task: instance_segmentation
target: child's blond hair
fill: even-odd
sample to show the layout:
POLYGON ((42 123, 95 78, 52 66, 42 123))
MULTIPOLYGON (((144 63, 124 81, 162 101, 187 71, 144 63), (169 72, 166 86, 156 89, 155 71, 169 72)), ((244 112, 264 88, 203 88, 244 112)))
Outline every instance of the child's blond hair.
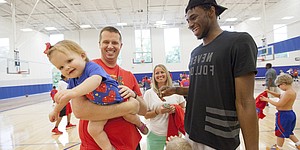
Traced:
POLYGON ((284 83, 288 85, 291 85, 293 83, 293 79, 292 79, 291 75, 287 74, 282 74, 278 76, 277 77, 276 82, 275 80, 276 85, 280 85, 280 84, 284 83))
MULTIPOLYGON (((86 52, 76 43, 70 40, 63 40, 61 41, 60 41, 50 48, 47 53, 48 58, 51 59, 51 56, 52 52, 57 51, 61 52, 62 53, 67 55, 68 52, 74 52, 80 55, 83 54, 87 55, 86 54, 86 52)), ((86 57, 85 61, 87 62, 89 61, 88 57, 86 57)))
POLYGON ((192 146, 188 143, 188 141, 182 138, 178 137, 175 137, 173 138, 168 142, 166 146, 166 150, 192 150, 192 146))

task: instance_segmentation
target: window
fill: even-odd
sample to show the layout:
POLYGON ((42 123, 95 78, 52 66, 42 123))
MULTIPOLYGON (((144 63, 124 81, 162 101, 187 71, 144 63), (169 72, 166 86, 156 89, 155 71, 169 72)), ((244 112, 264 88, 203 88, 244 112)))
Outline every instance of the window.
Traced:
POLYGON ((0 74, 2 73, 6 73, 7 65, 7 59, 9 56, 9 38, 0 38, 0 74))
POLYGON ((0 57, 3 57, 8 58, 9 50, 9 38, 0 38, 0 57))
POLYGON ((165 49, 166 59, 166 63, 180 63, 180 48, 179 33, 179 29, 177 28, 170 28, 168 29, 164 29, 164 35, 165 49))
POLYGON ((277 42, 282 41, 287 39, 287 26, 284 24, 275 24, 274 26, 273 24, 274 38, 274 42, 277 42))
POLYGON ((135 30, 135 40, 136 50, 134 54, 133 64, 146 63, 152 63, 151 45, 150 32, 149 28, 144 30, 135 30))

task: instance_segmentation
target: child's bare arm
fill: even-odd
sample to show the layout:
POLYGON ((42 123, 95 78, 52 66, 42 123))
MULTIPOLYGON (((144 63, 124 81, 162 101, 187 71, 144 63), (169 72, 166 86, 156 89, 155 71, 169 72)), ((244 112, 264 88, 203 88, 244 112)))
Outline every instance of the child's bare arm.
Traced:
POLYGON ((74 91, 76 94, 75 98, 76 97, 82 96, 94 90, 99 86, 102 81, 102 77, 99 75, 94 75, 90 77, 86 79, 84 79, 86 80, 79 85, 73 88, 72 91, 74 91))
POLYGON ((269 89, 264 90, 269 93, 275 97, 280 98, 280 95, 282 94, 274 92, 269 90, 269 89))
POLYGON ((270 99, 265 97, 261 97, 261 100, 264 101, 268 102, 277 107, 281 107, 286 105, 290 99, 291 95, 289 93, 285 93, 280 99, 279 101, 274 101, 270 99))
POLYGON ((102 80, 102 77, 98 75, 94 75, 88 78, 83 82, 79 85, 73 88, 74 89, 69 89, 58 92, 55 96, 55 99, 58 103, 54 109, 54 111, 58 112, 62 110, 63 108, 71 99, 82 96, 96 89, 100 84, 102 80))

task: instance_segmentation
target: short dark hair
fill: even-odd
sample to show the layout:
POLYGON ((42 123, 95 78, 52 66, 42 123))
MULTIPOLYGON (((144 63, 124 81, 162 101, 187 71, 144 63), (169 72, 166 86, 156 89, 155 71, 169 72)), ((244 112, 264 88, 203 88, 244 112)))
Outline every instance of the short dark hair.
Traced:
POLYGON ((272 66, 272 64, 271 63, 267 63, 266 66, 267 67, 271 68, 272 66))
POLYGON ((102 33, 105 31, 117 33, 119 34, 120 38, 119 40, 122 42, 122 37, 120 31, 116 28, 112 26, 108 26, 104 27, 100 32, 99 37, 99 44, 100 42, 102 37, 102 33))

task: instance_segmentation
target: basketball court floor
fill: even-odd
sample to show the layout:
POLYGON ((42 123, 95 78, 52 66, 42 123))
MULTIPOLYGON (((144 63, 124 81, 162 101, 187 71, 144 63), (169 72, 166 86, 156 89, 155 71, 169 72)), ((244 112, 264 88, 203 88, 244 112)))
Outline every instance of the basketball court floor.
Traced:
MULTIPOLYGON (((79 150, 80 140, 78 134, 78 129, 77 127, 67 130, 65 129, 66 123, 66 117, 64 117, 59 127, 59 131, 63 131, 63 135, 52 135, 51 131, 54 126, 55 125, 48 120, 48 113, 53 109, 52 105, 52 101, 48 93, 37 95, 32 95, 28 97, 22 97, 5 100, 0 100, 0 150, 79 150)), ((264 111, 266 118, 259 120, 260 132, 260 149, 263 150, 276 143, 276 138, 274 134, 274 119, 276 110, 274 106, 268 106, 264 111)), ((294 110, 298 116, 296 127, 294 133, 300 140, 300 83, 294 82, 294 87, 298 93, 297 99, 294 105, 294 110)), ((263 84, 263 80, 257 80, 255 84, 255 97, 264 90, 263 84)), ((287 150, 291 150, 295 149, 294 143, 290 140, 286 139, 283 149, 287 150)), ((146 136, 143 136, 141 143, 142 150, 146 150, 146 136)), ((71 123, 78 125, 78 120, 72 115, 71 123)), ((239 149, 244 150, 243 140, 239 149)))

